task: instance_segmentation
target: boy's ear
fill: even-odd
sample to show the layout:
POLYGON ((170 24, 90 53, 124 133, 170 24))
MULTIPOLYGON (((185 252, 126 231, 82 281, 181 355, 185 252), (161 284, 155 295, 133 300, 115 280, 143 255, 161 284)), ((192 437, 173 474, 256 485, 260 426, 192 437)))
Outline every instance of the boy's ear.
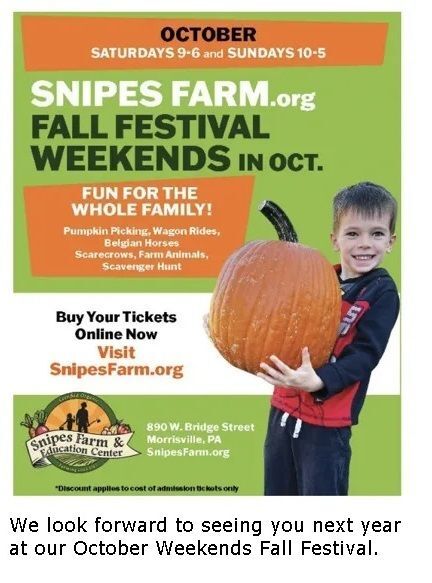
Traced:
POLYGON ((392 247, 396 239, 396 234, 393 234, 390 236, 389 243, 387 250, 387 253, 390 253, 392 249, 392 247))
POLYGON ((340 250, 339 243, 338 243, 336 235, 333 233, 330 234, 330 239, 334 250, 337 251, 339 251, 340 250))

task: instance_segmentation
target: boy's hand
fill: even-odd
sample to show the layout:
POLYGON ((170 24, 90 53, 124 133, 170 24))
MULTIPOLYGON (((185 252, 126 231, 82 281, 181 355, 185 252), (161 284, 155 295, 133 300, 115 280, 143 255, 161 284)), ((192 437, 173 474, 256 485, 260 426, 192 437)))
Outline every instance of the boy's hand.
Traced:
POLYGON ((203 326, 206 333, 209 338, 211 338, 210 334, 209 323, 209 315, 207 312, 203 317, 203 326))
POLYGON ((274 355, 270 356, 270 360, 274 363, 275 369, 264 362, 260 364, 261 368, 266 372, 257 373, 258 376, 273 385, 297 388, 311 393, 322 389, 324 385, 321 379, 315 372, 311 364, 309 352, 307 347, 302 349, 302 363, 298 369, 292 369, 278 358, 274 355))

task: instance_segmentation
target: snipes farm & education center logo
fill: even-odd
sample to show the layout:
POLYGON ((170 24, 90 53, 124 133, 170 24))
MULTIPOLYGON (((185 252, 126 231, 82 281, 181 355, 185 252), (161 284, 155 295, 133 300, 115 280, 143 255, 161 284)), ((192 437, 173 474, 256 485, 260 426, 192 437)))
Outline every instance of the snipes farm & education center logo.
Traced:
POLYGON ((20 424, 28 429, 29 438, 25 443, 32 464, 36 469, 52 465, 62 470, 74 473, 83 473, 95 470, 109 461, 139 455, 128 444, 133 435, 131 427, 123 421, 119 421, 110 406, 99 397, 83 392, 74 392, 57 397, 44 408, 36 411, 33 416, 26 413, 20 424))

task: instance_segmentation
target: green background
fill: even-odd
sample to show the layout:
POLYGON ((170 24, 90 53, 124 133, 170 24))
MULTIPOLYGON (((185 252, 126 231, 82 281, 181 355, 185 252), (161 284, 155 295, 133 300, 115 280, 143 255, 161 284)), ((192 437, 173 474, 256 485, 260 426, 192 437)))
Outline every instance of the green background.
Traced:
MULTIPOLYGON (((238 485, 238 495, 261 495, 263 491, 263 449, 269 405, 268 396, 102 396, 119 418, 131 425, 134 434, 128 445, 134 449, 140 451, 141 455, 118 461, 111 460, 95 471, 83 474, 73 474, 54 467, 35 469, 31 465, 25 445, 29 437, 26 429, 19 424, 26 414, 45 407, 54 399, 48 395, 17 395, 14 399, 14 495, 59 495, 56 485, 80 486, 201 485, 238 485), (220 433, 224 442, 215 448, 231 448, 230 459, 173 457, 165 459, 146 456, 146 423, 159 422, 255 423, 256 430, 252 433, 220 433)), ((360 425, 353 428, 352 447, 353 451, 349 495, 400 495, 400 398, 396 396, 369 396, 362 412, 360 425)), ((74 495, 98 494, 73 492, 74 495)), ((157 435, 172 435, 169 431, 157 435)), ((168 448, 178 448, 183 446, 173 445, 168 448)))
MULTIPOLYGON (((266 156, 276 152, 318 152, 325 168, 322 172, 276 172, 269 170, 255 173, 255 185, 246 240, 276 238, 272 228, 256 209, 261 200, 270 199, 281 205, 290 216, 303 243, 319 249, 333 262, 338 262, 329 242, 332 196, 343 187, 366 179, 384 185, 398 198, 400 190, 400 15, 396 13, 286 13, 216 14, 206 13, 205 17, 281 20, 324 21, 369 21, 390 23, 383 66, 263 68, 198 70, 155 70, 80 72, 24 72, 19 13, 15 18, 15 289, 22 292, 140 292, 211 291, 216 280, 197 278, 40 278, 31 276, 22 192, 25 185, 62 184, 119 181, 132 181, 174 177, 240 175, 234 165, 225 173, 212 173, 207 170, 196 172, 68 172, 37 172, 34 168, 29 146, 31 141, 31 115, 35 113, 99 113, 103 127, 110 126, 113 115, 122 109, 109 104, 103 108, 32 108, 30 85, 37 79, 62 80, 82 79, 157 79, 165 86, 173 79, 207 80, 268 80, 271 93, 316 91, 316 111, 302 112, 294 108, 176 108, 174 113, 261 114, 263 129, 270 132, 272 139, 251 141, 240 139, 230 140, 231 158, 234 162, 239 152, 263 152, 266 156)), ((383 263, 400 285, 400 253, 397 245, 395 251, 383 263)), ((162 105, 149 111, 144 108, 127 108, 127 113, 173 113, 165 99, 162 105)), ((169 141, 153 139, 151 143, 168 146, 182 142, 177 138, 169 141)), ((201 145, 205 150, 218 140, 205 140, 187 142, 201 145)), ((152 13, 152 17, 163 16, 170 23, 176 15, 152 13)), ((129 138, 121 144, 134 144, 129 138)), ((122 14, 106 15, 114 18, 122 14)))

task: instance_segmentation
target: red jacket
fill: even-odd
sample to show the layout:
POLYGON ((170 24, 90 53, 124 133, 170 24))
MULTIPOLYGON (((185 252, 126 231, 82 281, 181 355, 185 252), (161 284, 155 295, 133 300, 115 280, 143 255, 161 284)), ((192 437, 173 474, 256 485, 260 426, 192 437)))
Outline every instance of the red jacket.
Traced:
MULTIPOLYGON (((329 362, 315 371, 324 383, 324 389, 311 393, 293 388, 275 387, 271 403, 277 408, 311 424, 332 427, 349 426, 358 423, 358 416, 364 402, 371 373, 378 363, 385 349, 399 311, 399 296, 394 282, 385 269, 378 268, 362 276, 340 282, 343 295, 340 331, 329 362)), ((335 266, 336 272, 340 274, 340 266, 335 266)))

